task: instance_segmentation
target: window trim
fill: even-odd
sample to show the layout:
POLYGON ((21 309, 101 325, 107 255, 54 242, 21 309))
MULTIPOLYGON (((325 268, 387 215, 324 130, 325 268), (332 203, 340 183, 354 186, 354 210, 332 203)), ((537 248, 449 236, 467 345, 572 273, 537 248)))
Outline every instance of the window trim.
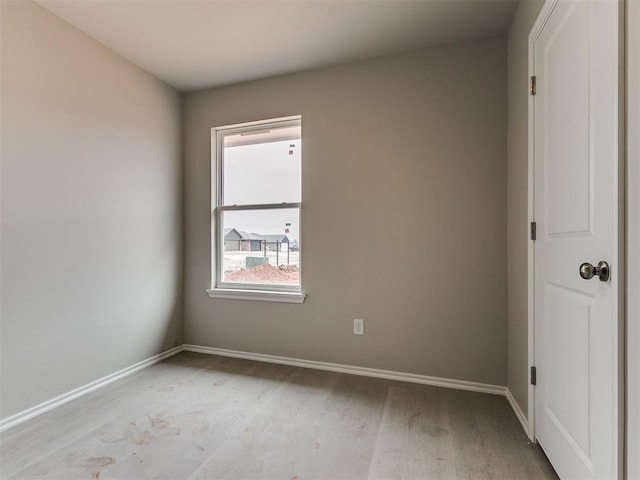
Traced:
POLYGON ((257 204, 223 205, 223 137, 232 130, 236 133, 264 130, 266 126, 273 128, 302 125, 302 115, 289 116, 217 127, 211 128, 211 246, 211 288, 206 290, 211 298, 223 298, 294 303, 302 303, 306 296, 302 289, 302 256, 300 251, 299 266, 300 283, 296 286, 290 285, 252 284, 222 281, 222 250, 224 230, 221 221, 224 212, 229 211, 286 209, 298 209, 299 244, 302 244, 302 202, 290 202, 257 204))
POLYGON ((299 292, 282 292, 261 290, 239 289, 212 288, 206 290, 210 298, 245 300, 264 301, 286 303, 295 303, 299 304, 305 302, 306 294, 299 292))

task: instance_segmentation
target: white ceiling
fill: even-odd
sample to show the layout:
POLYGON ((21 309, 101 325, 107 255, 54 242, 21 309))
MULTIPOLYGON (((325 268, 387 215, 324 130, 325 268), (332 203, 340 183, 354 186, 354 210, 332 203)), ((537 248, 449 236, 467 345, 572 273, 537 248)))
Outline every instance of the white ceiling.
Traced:
POLYGON ((286 73, 333 65, 467 39, 492 35, 505 32, 517 5, 517 0, 278 0, 37 0, 41 5, 178 90, 188 91, 229 84, 286 73))

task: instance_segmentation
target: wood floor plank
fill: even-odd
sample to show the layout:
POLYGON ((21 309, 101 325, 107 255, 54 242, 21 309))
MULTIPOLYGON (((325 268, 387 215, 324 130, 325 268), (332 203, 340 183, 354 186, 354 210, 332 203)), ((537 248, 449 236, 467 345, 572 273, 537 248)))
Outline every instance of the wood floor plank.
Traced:
POLYGON ((173 371, 180 371, 182 381, 188 381, 191 376, 201 372, 196 370, 190 372, 169 364, 162 363, 154 366, 153 370, 147 369, 113 384, 107 386, 99 391, 59 407, 50 413, 37 417, 2 434, 0 440, 0 478, 7 478, 74 442, 80 438, 113 421, 125 411, 135 411, 142 408, 157 396, 157 392, 152 388, 140 389, 136 386, 158 378, 170 379, 173 371), (84 412, 90 412, 90 420, 88 420, 84 412))
POLYGON ((439 388, 419 386, 399 385, 390 387, 385 406, 383 420, 377 437, 375 454, 367 477, 372 480, 385 479, 412 479, 416 478, 445 479, 455 478, 455 464, 449 429, 449 419, 446 410, 443 406, 439 388))
MULTIPOLYGON (((123 408, 124 413, 110 423, 66 446, 64 452, 58 451, 18 474, 17 478, 28 478, 36 472, 45 472, 53 478, 81 478, 87 468, 91 468, 95 458, 109 458, 114 460, 105 465, 103 473, 118 478, 138 478, 142 469, 145 478, 184 478, 185 472, 196 468, 237 430, 243 428, 252 411, 291 374, 292 370, 255 362, 237 362, 237 368, 222 368, 218 370, 195 370, 190 382, 181 377, 156 378, 145 388, 155 391, 154 399, 133 409, 123 408), (173 462, 167 464, 167 458, 174 458, 173 462)), ((122 391, 110 402, 117 406, 122 391)))
POLYGON ((254 419, 246 430, 233 438, 210 458, 191 478, 200 478, 209 475, 213 478, 280 478, 284 469, 286 478, 351 478, 368 467, 372 453, 372 440, 377 430, 384 402, 384 391, 379 380, 360 377, 347 377, 343 375, 301 369, 299 373, 290 378, 271 398, 268 404, 256 412, 254 419))
POLYGON ((0 435, 0 477, 4 479, 189 479, 396 479, 557 478, 538 446, 529 443, 511 409, 503 397, 236 359, 184 352, 43 415, 0 435))

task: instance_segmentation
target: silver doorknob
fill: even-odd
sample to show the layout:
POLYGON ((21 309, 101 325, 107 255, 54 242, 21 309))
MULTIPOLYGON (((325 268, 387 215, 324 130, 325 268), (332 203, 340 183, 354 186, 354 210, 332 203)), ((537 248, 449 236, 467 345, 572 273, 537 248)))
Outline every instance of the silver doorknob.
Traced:
POLYGON ((595 275, 599 277, 600 281, 604 282, 608 281, 610 274, 610 268, 607 262, 601 260, 596 267, 589 263, 583 263, 580 265, 579 272, 581 277, 586 280, 592 279, 595 275))

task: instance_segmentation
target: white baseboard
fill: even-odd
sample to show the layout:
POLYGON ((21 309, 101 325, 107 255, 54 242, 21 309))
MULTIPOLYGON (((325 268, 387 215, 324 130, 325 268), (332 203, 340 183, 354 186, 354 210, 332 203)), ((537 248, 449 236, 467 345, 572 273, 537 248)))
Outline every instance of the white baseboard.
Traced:
POLYGON ((506 396, 506 387, 502 386, 435 377, 377 369, 307 360, 224 349, 193 345, 183 344, 184 351, 230 357, 306 368, 365 376, 436 386, 498 395, 506 396))
POLYGON ((527 417, 525 416, 520 407, 513 396, 509 388, 507 386, 506 390, 505 395, 514 412, 516 416, 520 422, 527 436, 529 436, 529 426, 527 417))
POLYGON ((0 420, 0 433, 7 430, 69 402, 132 374, 138 371, 184 351, 252 360, 256 361, 364 376, 456 389, 505 396, 527 435, 529 431, 527 420, 508 388, 503 386, 399 372, 308 360, 209 347, 184 344, 149 358, 83 386, 11 416, 0 420))
POLYGON ((66 393, 4 419, 0 420, 0 432, 7 430, 69 402, 132 374, 140 370, 179 353, 183 350, 183 345, 181 345, 156 355, 85 385, 66 393))
POLYGON ((509 389, 503 386, 464 381, 384 370, 307 360, 239 351, 187 344, 183 345, 184 351, 223 356, 286 365, 365 376, 450 388, 498 395, 505 396, 526 434, 529 435, 528 421, 509 389))

